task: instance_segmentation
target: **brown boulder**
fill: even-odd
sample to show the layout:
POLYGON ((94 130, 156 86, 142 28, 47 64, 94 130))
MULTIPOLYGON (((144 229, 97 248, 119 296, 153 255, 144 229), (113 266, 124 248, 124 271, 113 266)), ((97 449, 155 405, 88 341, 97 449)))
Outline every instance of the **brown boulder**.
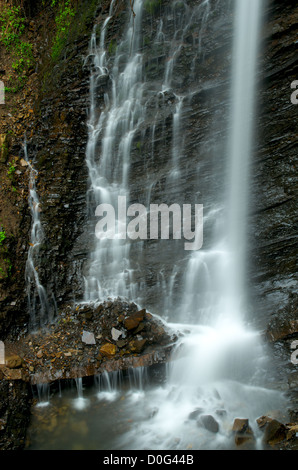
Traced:
POLYGON ((141 339, 143 340, 134 340, 129 343, 129 347, 131 352, 136 353, 141 353, 144 348, 147 341, 146 339, 141 339))
POLYGON ((4 375, 6 379, 11 380, 21 380, 23 379, 22 370, 20 369, 5 369, 4 371, 4 375))
POLYGON ((249 427, 249 420, 247 419, 243 419, 235 418, 232 430, 233 432, 242 433, 243 433, 247 431, 249 427))
POLYGON ((273 418, 271 418, 267 416, 262 416, 256 420, 257 423, 260 429, 261 429, 268 424, 268 422, 272 421, 273 418))
POLYGON ((234 421, 232 430, 235 434, 235 436, 234 441, 237 447, 241 447, 246 449, 250 449, 254 447, 255 443, 255 440, 252 429, 249 425, 249 421, 248 419, 244 419, 236 418, 234 421))
POLYGON ((249 448, 254 447, 255 441, 255 439, 252 430, 249 428, 247 432, 243 433, 236 433, 235 438, 235 443, 238 447, 241 446, 245 446, 245 448, 249 448))
POLYGON ((287 432, 286 439, 288 440, 290 440, 297 437, 295 436, 298 436, 298 425, 296 424, 292 425, 290 423, 287 427, 287 432))
POLYGON ((281 423, 275 419, 273 419, 267 423, 264 431, 264 435, 263 439, 266 444, 273 445, 277 444, 281 442, 286 439, 287 431, 286 427, 281 423))
POLYGON ((16 355, 13 355, 6 358, 6 366, 11 369, 16 369, 21 367, 22 365, 22 360, 20 356, 16 355))
POLYGON ((147 310, 143 309, 131 315, 127 318, 124 321, 124 325, 127 330, 131 330, 136 329, 139 325, 144 319, 144 318, 146 311, 147 310))
POLYGON ((125 340, 120 340, 116 342, 117 345, 120 349, 126 346, 127 344, 127 340, 123 339, 125 340))
POLYGON ((36 353, 36 357, 40 359, 43 357, 43 351, 41 349, 36 353))
POLYGON ((100 349, 100 352, 101 356, 110 357, 116 356, 115 355, 117 351, 117 347, 113 344, 109 343, 105 343, 100 349))

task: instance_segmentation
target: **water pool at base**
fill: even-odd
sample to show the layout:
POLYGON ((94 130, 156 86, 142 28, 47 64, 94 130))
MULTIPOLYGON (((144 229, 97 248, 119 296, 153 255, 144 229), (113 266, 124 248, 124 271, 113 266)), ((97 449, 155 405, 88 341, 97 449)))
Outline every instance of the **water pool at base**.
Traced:
POLYGON ((52 393, 49 387, 40 387, 37 403, 33 408, 31 425, 29 430, 27 449, 34 450, 204 450, 239 449, 235 444, 235 434, 232 430, 235 418, 249 419, 251 431, 250 438, 240 449, 263 449, 263 431, 259 429, 256 419, 264 415, 271 416, 286 422, 287 417, 284 413, 287 407, 286 399, 280 391, 270 390, 264 383, 269 359, 259 355, 263 349, 256 336, 246 332, 221 336, 215 329, 200 327, 184 339, 177 356, 167 367, 163 384, 152 383, 146 369, 130 370, 125 379, 117 372, 95 377, 94 382, 85 386, 82 379, 72 380, 69 386, 52 393), (213 364, 218 357, 217 368, 213 364))

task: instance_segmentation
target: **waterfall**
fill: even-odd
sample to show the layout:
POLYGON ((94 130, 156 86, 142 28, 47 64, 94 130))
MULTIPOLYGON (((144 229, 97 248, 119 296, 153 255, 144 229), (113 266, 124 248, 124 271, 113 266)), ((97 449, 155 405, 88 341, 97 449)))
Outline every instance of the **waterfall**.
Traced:
MULTIPOLYGON (((167 16, 159 19, 152 46, 159 54, 166 55, 165 65, 158 72, 156 77, 149 79, 144 46, 146 39, 143 34, 142 21, 149 3, 142 0, 135 0, 133 7, 135 15, 130 11, 130 15, 123 38, 114 49, 105 45, 109 24, 113 16, 114 2, 111 2, 109 14, 98 34, 98 26, 94 28, 90 42, 89 53, 85 63, 91 63, 90 92, 90 105, 88 123, 89 134, 86 152, 86 160, 89 173, 89 187, 87 195, 87 206, 93 228, 94 247, 84 274, 85 282, 85 301, 97 301, 108 297, 115 298, 119 296, 141 304, 146 304, 148 284, 142 271, 144 266, 148 266, 148 257, 157 256, 148 252, 148 245, 140 239, 134 244, 126 236, 121 234, 112 240, 106 238, 96 239, 94 232, 96 221, 94 217, 97 206, 107 204, 114 207, 116 214, 116 226, 120 233, 126 222, 126 207, 118 206, 118 197, 126 198, 126 206, 136 202, 144 204, 148 210, 152 202, 167 203, 174 198, 182 175, 181 160, 184 154, 184 138, 183 133, 184 107, 187 103, 187 98, 176 84, 174 78, 175 68, 183 56, 183 44, 186 37, 192 35, 194 29, 200 32, 206 25, 210 9, 210 1, 206 0, 194 7, 190 7, 186 1, 173 3, 167 6, 167 16), (160 181, 146 176, 146 167, 154 165, 156 154, 156 127, 161 125, 165 129, 167 125, 166 118, 163 114, 163 108, 169 108, 171 115, 172 134, 165 171, 166 178, 162 201, 157 194, 160 190, 160 181), (144 156, 144 172, 142 176, 142 201, 136 201, 136 194, 131 192, 132 182, 134 178, 132 166, 136 154, 140 159, 145 138, 146 127, 150 135, 150 158, 146 161, 144 156), (98 96, 103 86, 107 85, 103 105, 99 105, 98 96), (173 21, 175 25, 174 31, 169 32, 173 21)), ((167 288, 160 281, 164 268, 162 260, 154 274, 156 287, 159 291, 159 296, 155 296, 154 307, 157 311, 163 307, 163 302, 156 303, 158 297, 165 297, 164 293, 167 288)), ((172 256, 171 251, 172 247, 168 244, 162 248, 167 266, 172 256)), ((198 57, 201 56, 200 33, 193 38, 198 57)), ((172 305, 168 305, 168 310, 172 310, 172 305)))
MULTIPOLYGON (((120 440, 120 448, 143 448, 145 434, 149 448, 186 448, 191 438, 198 449, 233 447, 228 425, 237 417, 243 416, 255 423, 256 417, 280 401, 280 395, 264 388, 263 377, 267 361, 259 333, 248 328, 245 269, 245 261, 249 179, 253 148, 257 64, 262 10, 261 0, 237 0, 235 12, 233 59, 231 81, 230 118, 227 131, 228 137, 221 145, 226 171, 215 175, 223 180, 224 200, 222 205, 209 199, 204 217, 211 228, 207 246, 187 256, 181 250, 179 244, 150 244, 148 249, 142 239, 135 246, 124 237, 96 240, 85 279, 85 301, 121 296, 146 306, 146 291, 153 289, 155 310, 163 315, 183 334, 169 366, 166 387, 149 390, 147 399, 155 410, 153 414, 145 408, 152 419, 139 420, 137 430, 125 433, 120 440), (213 440, 202 424, 188 417, 195 413, 216 421, 219 430, 213 440), (179 436, 179 444, 173 445, 174 436, 179 436), (143 275, 140 265, 149 269, 143 275)), ((110 58, 105 49, 105 35, 113 13, 113 3, 100 35, 99 48, 95 28, 90 43, 89 56, 91 60, 89 135, 86 156, 89 173, 88 208, 92 217, 98 204, 110 204, 117 210, 117 198, 124 195, 128 203, 134 202, 132 166, 137 154, 139 165, 145 165, 139 193, 147 206, 161 196, 172 202, 178 187, 184 195, 188 193, 189 166, 184 157, 184 122, 195 90, 189 90, 175 69, 183 58, 183 45, 192 38, 196 50, 196 62, 204 59, 204 48, 201 34, 208 22, 212 4, 207 0, 194 7, 185 1, 172 3, 165 8, 165 14, 156 23, 156 34, 152 47, 165 58, 163 67, 156 76, 150 72, 150 61, 146 62, 143 51, 142 21, 146 5, 143 0, 135 0, 134 5, 135 17, 131 14, 124 37, 110 58), (97 92, 109 81, 111 85, 104 98, 103 108, 99 109, 97 92), (156 154, 161 158, 163 149, 166 156, 162 175, 154 169, 156 154), (146 162, 139 157, 146 139, 151 138, 146 162), (175 27, 171 37, 167 23, 175 27), (145 175, 149 166, 153 176, 145 175), (167 125, 173 131, 167 136, 167 125)), ((116 401, 115 377, 103 373, 98 397, 116 401)), ((137 406, 138 401, 143 394, 143 370, 129 375, 132 388, 137 385, 136 404, 136 414, 143 412, 137 406)), ((195 192, 199 189, 202 163, 190 176, 196 175, 195 192)), ((125 207, 118 207, 120 229, 126 218, 125 207)), ((197 65, 193 59, 189 73, 193 76, 197 65)), ((203 173, 209 187, 211 179, 203 173)))
POLYGON ((36 184, 38 173, 29 159, 27 148, 27 142, 25 138, 23 147, 24 149, 24 155, 30 171, 29 180, 29 196, 28 200, 31 214, 32 222, 30 236, 29 247, 26 265, 25 274, 27 289, 28 306, 30 317, 30 324, 31 330, 41 326, 44 326, 51 317, 51 310, 46 290, 40 280, 37 263, 40 247, 44 239, 44 233, 40 218, 40 211, 41 213, 40 203, 36 187, 36 184))
POLYGON ((214 236, 214 244, 210 249, 197 252, 190 258, 185 278, 184 295, 181 306, 181 322, 191 322, 192 332, 183 342, 183 353, 177 354, 177 359, 173 364, 170 376, 170 383, 177 384, 182 380, 184 386, 179 388, 187 403, 194 400, 197 389, 201 386, 205 403, 212 409, 209 386, 215 383, 217 388, 228 390, 229 386, 223 385, 228 380, 232 381, 231 396, 233 396, 234 382, 244 384, 254 383, 258 378, 260 364, 264 355, 258 332, 251 331, 246 325, 245 280, 246 221, 247 217, 249 168, 252 155, 252 148, 257 62, 259 47, 259 31, 262 8, 260 0, 249 2, 245 0, 237 0, 235 17, 233 59, 231 87, 231 119, 229 124, 227 158, 226 205, 220 230, 216 230, 214 236), (186 311, 187 317, 183 318, 186 311))
MULTIPOLYGON (((183 294, 179 308, 180 331, 185 327, 186 333, 179 344, 170 364, 167 385, 164 389, 157 389, 150 398, 158 411, 149 423, 144 423, 141 429, 150 448, 160 449, 171 448, 186 448, 191 443, 192 448, 203 449, 233 448, 233 440, 227 428, 235 417, 247 417, 256 436, 255 447, 261 448, 255 420, 263 411, 281 402, 281 395, 265 388, 262 379, 266 366, 266 359, 259 333, 247 328, 246 308, 245 251, 247 247, 246 235, 247 221, 249 168, 253 149, 253 131, 256 88, 256 78, 260 23, 262 12, 261 0, 247 1, 237 0, 235 16, 233 60, 231 88, 231 118, 229 123, 227 149, 227 172, 225 206, 220 220, 213 232, 213 243, 210 247, 193 253, 185 269, 183 294), (210 440, 210 433, 204 426, 204 416, 216 423, 217 431, 210 440), (173 443, 178 435, 179 444, 173 443)), ((142 445, 141 440, 132 433, 128 433, 120 443, 126 447, 142 445)), ((211 218, 218 217, 218 210, 214 206, 206 216, 211 218)), ((175 264, 169 285, 177 273, 175 264)))
POLYGON ((240 328, 245 321, 246 297, 246 286, 245 271, 246 267, 245 254, 247 247, 246 233, 247 229, 249 172, 251 161, 253 145, 257 63, 259 39, 260 20, 263 8, 260 0, 254 0, 250 2, 240 0, 236 2, 231 90, 231 107, 228 133, 225 202, 220 228, 215 227, 213 241, 213 245, 210 249, 197 252, 190 258, 185 279, 184 294, 181 307, 186 313, 187 320, 193 322, 200 322, 211 325, 223 322, 227 325, 233 325, 237 323, 240 328))
POLYGON ((37 384, 38 402, 38 407, 45 407, 49 405, 50 401, 50 384, 46 384, 42 383, 43 384, 37 384))
POLYGON ((119 391, 121 387, 123 379, 122 375, 122 371, 115 371, 109 373, 105 371, 101 374, 95 377, 96 386, 97 392, 97 398, 100 400, 115 401, 119 396, 119 391))
POLYGON ((250 179, 250 172, 251 156, 253 148, 254 124, 254 115, 256 96, 257 59, 259 48, 259 36, 260 20, 264 6, 260 0, 253 0, 249 2, 241 0, 237 1, 236 12, 234 48, 234 60, 232 74, 232 101, 228 153, 230 157, 227 186, 229 188, 227 205, 228 209, 227 240, 229 252, 231 255, 231 266, 229 280, 229 286, 230 296, 244 298, 245 294, 245 270, 246 266, 245 253, 247 242, 246 238, 248 209, 248 183, 250 179))
POLYGON ((74 378, 76 387, 77 395, 73 402, 73 405, 76 410, 84 410, 89 404, 89 400, 86 398, 84 396, 83 377, 74 378))
MULTIPOLYGON (((142 16, 142 1, 137 0, 134 5, 135 17, 131 16, 126 35, 120 47, 117 49, 111 76, 112 84, 112 97, 105 96, 106 109, 102 111, 98 117, 96 110, 96 93, 99 82, 106 77, 107 71, 105 64, 106 51, 104 49, 105 32, 111 17, 114 2, 111 2, 110 15, 105 22, 101 33, 100 48, 96 44, 96 30, 92 35, 90 47, 90 54, 94 59, 90 86, 91 104, 89 123, 89 137, 86 156, 90 179, 90 198, 93 203, 92 208, 100 204, 112 204, 116 209, 119 195, 130 199, 128 181, 131 146, 134 135, 142 119, 143 111, 142 97, 143 93, 142 80, 142 56, 138 52, 139 46, 138 42, 142 16), (101 151, 98 159, 99 139, 101 139, 101 151)), ((120 296, 132 298, 134 295, 129 256, 130 247, 126 240, 119 239, 113 240, 112 247, 109 240, 97 240, 94 253, 92 255, 90 271, 86 279, 85 300, 95 300, 105 298, 109 296, 120 296)), ((120 219, 116 222, 121 223, 120 219)))
MULTIPOLYGON (((222 82, 202 84, 196 73, 205 67, 204 33, 221 1, 174 1, 162 6, 163 14, 152 18, 150 51, 154 51, 149 58, 144 53, 148 39, 142 31, 148 1, 135 0, 133 4, 135 16, 130 12, 123 37, 114 49, 105 45, 115 3, 111 1, 109 14, 98 35, 98 25, 93 30, 86 64, 91 62, 89 128, 86 160, 89 172, 87 203, 91 224, 96 224, 96 207, 101 204, 110 204, 117 210, 118 196, 125 197, 128 203, 136 202, 138 196, 148 208, 151 202, 179 202, 193 191, 196 200, 203 182, 207 201, 204 219, 209 229, 206 246, 190 255, 182 250, 178 240, 148 243, 143 239, 134 243, 121 236, 113 240, 94 238, 94 244, 85 273, 85 301, 94 301, 121 296, 147 307, 148 297, 157 314, 165 316, 170 326, 180 332, 178 343, 166 368, 166 380, 162 386, 150 383, 146 368, 130 369, 126 382, 121 371, 103 373, 95 378, 97 404, 100 412, 96 414, 96 406, 88 408, 93 416, 91 433, 97 436, 103 432, 107 440, 93 445, 112 449, 199 450, 236 449, 235 436, 231 431, 235 417, 248 419, 252 433, 246 436, 254 449, 262 449, 262 432, 258 428, 256 419, 270 410, 286 409, 283 394, 267 388, 266 375, 268 364, 260 333, 249 326, 246 270, 247 226, 250 167, 253 156, 257 64, 261 22, 264 0, 228 0, 224 8, 233 4, 235 9, 233 57, 228 128, 222 129, 214 137, 210 128, 213 117, 204 121, 202 114, 212 115, 212 109, 195 109, 199 116, 192 115, 192 99, 201 104, 222 82), (181 77, 186 43, 191 51, 190 65, 185 76, 181 77), (224 195, 221 202, 216 190, 209 189, 220 177, 224 195), (214 167, 207 160, 219 148, 214 167), (189 128, 196 138, 189 143, 189 128), (218 136, 224 140, 219 144, 215 142, 218 136), (205 156, 206 147, 212 148, 205 156), (156 68, 155 61, 163 64, 156 68), (179 192, 180 201, 174 200, 179 192), (135 179, 141 180, 134 187, 135 179)), ((73 404, 80 411, 94 402, 83 397, 83 379, 76 379, 78 397, 73 404)), ((120 207, 118 221, 120 228, 125 221, 124 207, 120 207)))

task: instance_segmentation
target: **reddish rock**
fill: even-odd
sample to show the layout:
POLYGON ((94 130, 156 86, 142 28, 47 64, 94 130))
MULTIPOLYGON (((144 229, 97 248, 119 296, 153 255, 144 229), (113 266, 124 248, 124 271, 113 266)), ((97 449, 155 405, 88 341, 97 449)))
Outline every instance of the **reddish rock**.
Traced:
POLYGON ((253 434, 253 432, 250 426, 249 425, 249 420, 247 419, 242 419, 238 418, 234 420, 232 431, 235 433, 234 441, 237 447, 241 447, 247 449, 249 449, 254 448, 255 442, 255 438, 253 434))
POLYGON ((234 432, 240 433, 244 433, 248 430, 249 426, 249 420, 247 419, 242 419, 236 418, 234 421, 233 427, 232 430, 234 432))
POLYGON ((42 350, 40 350, 36 353, 36 357, 38 358, 42 358, 43 357, 43 353, 42 350))
POLYGON ((244 433, 236 433, 235 438, 235 443, 237 447, 244 446, 248 449, 249 448, 253 448, 255 444, 255 439, 252 431, 250 428, 244 433))
POLYGON ((263 439, 266 444, 273 445, 277 444, 281 442, 286 439, 287 434, 287 430, 285 426, 281 423, 275 419, 273 419, 267 423, 264 431, 264 435, 263 439))
POLYGON ((134 340, 129 343, 129 347, 131 352, 135 353, 139 353, 142 352, 145 346, 147 341, 146 339, 141 339, 143 340, 134 340))
POLYGON ((6 379, 11 380, 21 380, 23 379, 22 370, 20 369, 5 369, 4 371, 4 375, 6 379))
POLYGON ((115 355, 117 351, 117 347, 113 344, 109 343, 105 343, 100 349, 100 354, 103 356, 107 357, 111 357, 115 356, 115 355))
POLYGON ((272 418, 271 418, 267 416, 262 416, 256 420, 257 423, 260 429, 264 427, 268 422, 272 421, 272 418))
POLYGON ((127 318, 124 321, 125 328, 128 330, 132 330, 137 328, 139 325, 144 319, 144 318, 146 311, 147 310, 143 309, 131 315, 127 318))
POLYGON ((292 438, 296 438, 296 437, 298 434, 298 424, 294 424, 294 425, 289 424, 287 427, 287 431, 286 438, 287 440, 291 440, 292 438))

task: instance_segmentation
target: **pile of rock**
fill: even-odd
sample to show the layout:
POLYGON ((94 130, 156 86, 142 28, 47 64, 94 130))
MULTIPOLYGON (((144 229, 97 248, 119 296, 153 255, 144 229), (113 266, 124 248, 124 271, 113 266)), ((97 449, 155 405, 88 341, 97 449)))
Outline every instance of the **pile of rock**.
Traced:
POLYGON ((54 324, 50 325, 48 329, 24 337, 19 353, 6 358, 6 364, 2 371, 8 379, 22 379, 33 383, 50 382, 54 380, 74 378, 95 375, 107 371, 126 370, 132 367, 144 367, 166 362, 177 339, 176 333, 169 330, 161 320, 144 309, 139 309, 136 304, 117 300, 104 302, 98 305, 88 304, 75 307, 69 306, 60 312, 54 324))
MULTIPOLYGON (((273 417, 263 415, 256 420, 259 429, 263 434, 260 440, 263 448, 284 449, 298 449, 298 423, 290 423, 284 424, 273 417)), ((248 450, 252 450, 256 448, 256 437, 250 424, 249 419, 239 418, 235 418, 232 426, 227 427, 225 422, 225 432, 229 429, 236 448, 248 450)), ((198 408, 189 414, 188 419, 195 420, 198 427, 203 428, 211 433, 215 434, 219 433, 221 428, 220 419, 223 418, 226 422, 227 412, 224 410, 215 410, 216 418, 210 414, 206 414, 202 408, 198 408)))

